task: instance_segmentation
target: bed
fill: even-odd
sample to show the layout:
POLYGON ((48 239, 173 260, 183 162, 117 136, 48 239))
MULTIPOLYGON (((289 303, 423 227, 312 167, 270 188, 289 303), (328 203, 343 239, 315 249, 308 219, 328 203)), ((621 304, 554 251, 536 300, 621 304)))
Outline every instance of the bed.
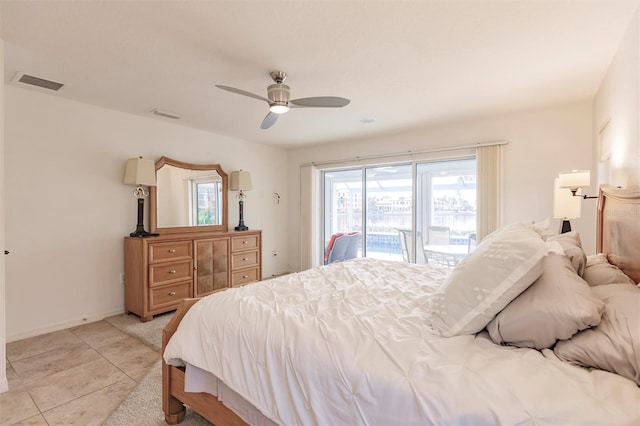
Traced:
POLYGON ((359 259, 341 262, 219 293, 205 298, 184 300, 163 333, 163 408, 168 424, 181 422, 187 405, 216 425, 282 424, 640 424, 640 317, 640 245, 640 191, 601 187, 599 196, 597 228, 597 255, 585 256, 577 233, 558 235, 544 242, 534 224, 517 224, 504 227, 484 239, 453 271, 399 262, 359 259))

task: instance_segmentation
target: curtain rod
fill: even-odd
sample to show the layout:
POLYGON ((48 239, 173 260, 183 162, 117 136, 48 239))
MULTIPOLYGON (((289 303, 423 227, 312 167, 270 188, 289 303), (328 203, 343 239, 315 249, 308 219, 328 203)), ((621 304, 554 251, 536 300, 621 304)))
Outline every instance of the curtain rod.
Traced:
POLYGON ((362 156, 358 156, 350 158, 335 160, 331 160, 316 162, 310 162, 301 164, 300 167, 326 165, 354 161, 358 161, 396 157, 408 155, 417 155, 429 153, 448 151, 452 151, 489 146, 504 145, 508 144, 509 142, 505 140, 501 141, 496 141, 484 142, 471 145, 437 148, 415 151, 408 151, 396 153, 362 156))

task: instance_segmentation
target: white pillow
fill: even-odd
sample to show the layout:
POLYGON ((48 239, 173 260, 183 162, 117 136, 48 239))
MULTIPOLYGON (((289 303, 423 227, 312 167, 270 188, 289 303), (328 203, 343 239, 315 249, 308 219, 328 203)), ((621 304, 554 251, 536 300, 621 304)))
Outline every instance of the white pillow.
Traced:
POLYGON ((542 259, 548 251, 546 245, 530 225, 517 224, 504 227, 485 237, 475 250, 463 259, 447 277, 442 285, 430 300, 430 325, 434 332, 445 337, 463 334, 473 334, 483 329, 506 305, 534 282, 542 274, 542 259))
POLYGON ((499 344, 506 343, 514 346, 541 349, 550 347, 558 340, 566 340, 579 331, 597 325, 601 320, 604 304, 591 290, 589 286, 574 270, 569 258, 557 243, 548 243, 549 246, 558 245, 542 260, 543 271, 541 276, 527 289, 510 303, 486 326, 493 341, 499 344))
POLYGON ((584 269, 583 279, 591 286, 596 286, 617 283, 624 283, 635 284, 635 282, 616 266, 609 263, 605 254, 588 255, 585 271, 584 269))
POLYGON ((561 360, 586 367, 597 368, 614 373, 632 380, 640 387, 640 288, 634 285, 626 284, 609 284, 592 287, 593 292, 605 302, 604 312, 601 322, 595 327, 579 332, 570 339, 558 342, 553 351, 561 360))
POLYGON ((558 242, 563 248, 565 253, 569 258, 576 273, 582 277, 586 266, 587 258, 582 246, 579 233, 575 231, 572 231, 551 237, 546 240, 549 242, 558 242))
POLYGON ((556 235, 554 231, 550 229, 549 225, 551 220, 547 217, 544 221, 533 222, 533 229, 541 236, 543 240, 545 240, 549 237, 556 235))

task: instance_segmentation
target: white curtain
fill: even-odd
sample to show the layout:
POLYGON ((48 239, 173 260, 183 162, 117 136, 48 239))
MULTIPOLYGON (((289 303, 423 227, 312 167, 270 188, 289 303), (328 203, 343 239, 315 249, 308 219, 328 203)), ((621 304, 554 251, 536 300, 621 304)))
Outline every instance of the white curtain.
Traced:
POLYGON ((477 210, 477 241, 479 241, 487 235, 501 226, 502 218, 502 149, 503 145, 492 145, 486 146, 478 147, 476 151, 477 159, 477 198, 478 203, 477 210))
POLYGON ((313 260, 319 258, 317 241, 319 233, 317 225, 320 219, 318 216, 319 204, 318 197, 313 194, 319 194, 318 186, 317 171, 315 167, 310 165, 304 165, 300 167, 300 245, 299 249, 300 255, 300 270, 305 270, 317 265, 319 262, 313 260))

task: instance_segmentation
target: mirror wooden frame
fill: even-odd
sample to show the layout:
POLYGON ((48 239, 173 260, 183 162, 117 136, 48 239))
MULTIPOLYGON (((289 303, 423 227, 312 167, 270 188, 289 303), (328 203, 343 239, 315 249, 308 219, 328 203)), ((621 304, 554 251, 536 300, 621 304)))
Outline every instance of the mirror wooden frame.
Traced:
POLYGON ((219 164, 198 164, 188 163, 176 160, 163 156, 155 164, 156 174, 159 169, 165 165, 169 165, 184 169, 205 171, 206 170, 216 171, 220 176, 222 180, 222 224, 218 225, 194 226, 168 227, 157 228, 157 188, 154 186, 150 187, 149 205, 150 229, 150 233, 168 234, 191 233, 210 231, 228 231, 228 176, 224 171, 219 164))

